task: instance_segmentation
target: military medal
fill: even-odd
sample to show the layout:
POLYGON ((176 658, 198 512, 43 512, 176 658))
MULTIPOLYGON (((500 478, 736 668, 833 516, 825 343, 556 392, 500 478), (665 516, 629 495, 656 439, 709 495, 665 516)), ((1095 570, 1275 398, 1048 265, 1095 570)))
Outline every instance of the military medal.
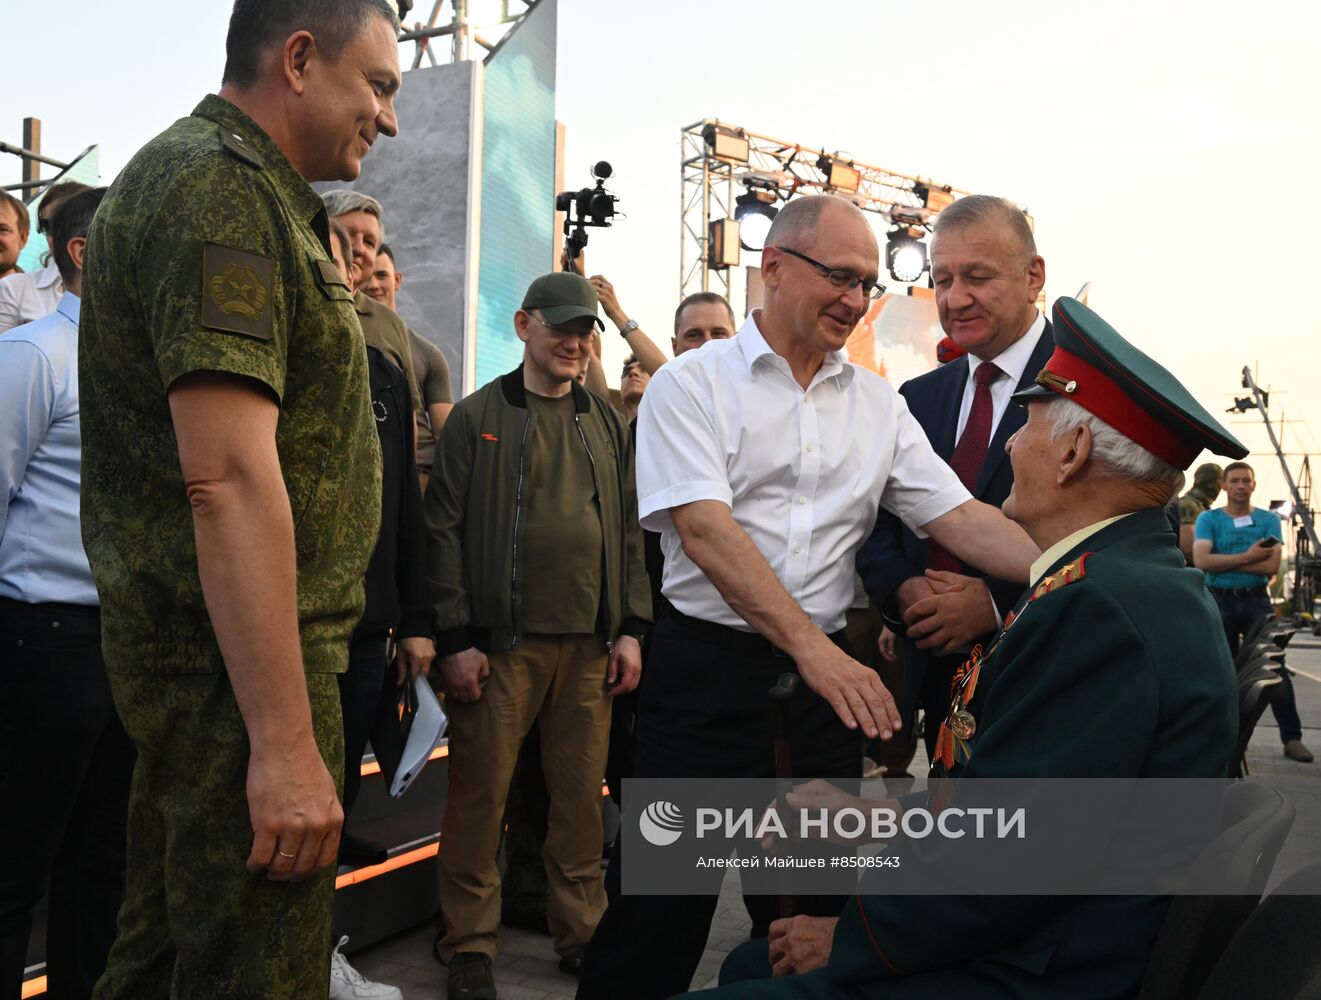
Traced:
POLYGON ((970 739, 976 731, 976 721, 973 715, 965 708, 959 707, 950 715, 949 728, 953 735, 963 742, 970 739))

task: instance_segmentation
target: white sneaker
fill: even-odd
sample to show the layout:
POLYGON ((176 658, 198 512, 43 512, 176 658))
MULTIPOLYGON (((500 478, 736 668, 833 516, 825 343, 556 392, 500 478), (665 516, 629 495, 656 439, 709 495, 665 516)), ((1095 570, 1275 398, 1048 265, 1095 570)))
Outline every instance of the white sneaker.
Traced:
POLYGON ((350 938, 344 935, 332 951, 329 996, 329 1000, 403 1000, 402 992, 394 986, 371 982, 353 968, 341 950, 350 938))

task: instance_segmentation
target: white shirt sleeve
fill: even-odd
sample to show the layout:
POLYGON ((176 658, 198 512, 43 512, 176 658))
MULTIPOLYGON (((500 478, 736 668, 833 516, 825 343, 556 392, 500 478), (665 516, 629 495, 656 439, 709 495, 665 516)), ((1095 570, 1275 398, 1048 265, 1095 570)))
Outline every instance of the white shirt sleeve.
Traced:
POLYGON ((17 280, 25 276, 16 274, 0 280, 0 333, 5 332, 23 323, 20 306, 20 297, 21 286, 17 280))
POLYGON ((936 455, 924 431, 910 412, 903 397, 895 393, 895 416, 896 430, 893 456, 889 475, 881 499, 881 506, 902 520, 920 538, 927 537, 922 527, 971 499, 971 495, 947 463, 936 455))
POLYGON ((637 428, 637 487, 640 522, 644 528, 654 531, 672 530, 671 508, 702 500, 716 500, 732 508, 733 495, 722 446, 709 399, 702 399, 680 372, 668 366, 659 370, 649 384, 640 407, 637 428))

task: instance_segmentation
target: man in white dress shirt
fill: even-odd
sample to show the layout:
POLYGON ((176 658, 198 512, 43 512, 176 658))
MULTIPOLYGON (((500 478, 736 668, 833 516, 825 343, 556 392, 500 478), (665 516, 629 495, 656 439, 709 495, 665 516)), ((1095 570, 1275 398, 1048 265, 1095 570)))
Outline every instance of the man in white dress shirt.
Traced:
MULTIPOLYGON (((839 198, 820 196, 793 200, 776 216, 761 256, 766 305, 749 316, 737 337, 684 355, 657 372, 642 403, 638 429, 638 508, 644 528, 661 531, 665 558, 663 592, 672 607, 655 629, 639 710, 637 760, 638 777, 769 777, 773 771, 766 694, 781 672, 796 670, 804 681, 789 708, 795 730, 794 777, 859 777, 863 734, 889 739, 899 726, 899 711, 874 672, 853 658, 843 638, 844 615, 854 596, 854 557, 883 507, 979 569, 1024 582, 1037 548, 995 508, 975 501, 950 468, 937 457, 900 396, 883 378, 848 363, 843 345, 880 293, 878 243, 862 212, 839 198)), ((705 944, 716 897, 623 895, 611 903, 585 956, 578 999, 668 997, 687 989, 705 944), (630 941, 664 941, 653 962, 639 962, 630 941)), ((803 908, 836 913, 843 900, 826 896, 803 908)), ((765 934, 770 915, 754 920, 754 934, 765 934)))
POLYGON ((66 181, 49 187, 37 210, 37 232, 45 235, 51 259, 44 268, 32 272, 11 274, 0 280, 0 333, 55 312, 66 289, 55 259, 53 236, 49 225, 60 202, 89 189, 87 185, 72 181, 66 181))

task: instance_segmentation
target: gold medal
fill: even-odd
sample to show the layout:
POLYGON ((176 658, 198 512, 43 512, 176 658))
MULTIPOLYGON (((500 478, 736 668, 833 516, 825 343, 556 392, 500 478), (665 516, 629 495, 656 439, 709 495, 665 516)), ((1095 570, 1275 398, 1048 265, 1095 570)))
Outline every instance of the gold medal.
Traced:
POLYGON ((949 729, 959 740, 968 740, 973 736, 976 730, 976 721, 973 715, 964 708, 958 708, 951 715, 949 723, 949 729))

